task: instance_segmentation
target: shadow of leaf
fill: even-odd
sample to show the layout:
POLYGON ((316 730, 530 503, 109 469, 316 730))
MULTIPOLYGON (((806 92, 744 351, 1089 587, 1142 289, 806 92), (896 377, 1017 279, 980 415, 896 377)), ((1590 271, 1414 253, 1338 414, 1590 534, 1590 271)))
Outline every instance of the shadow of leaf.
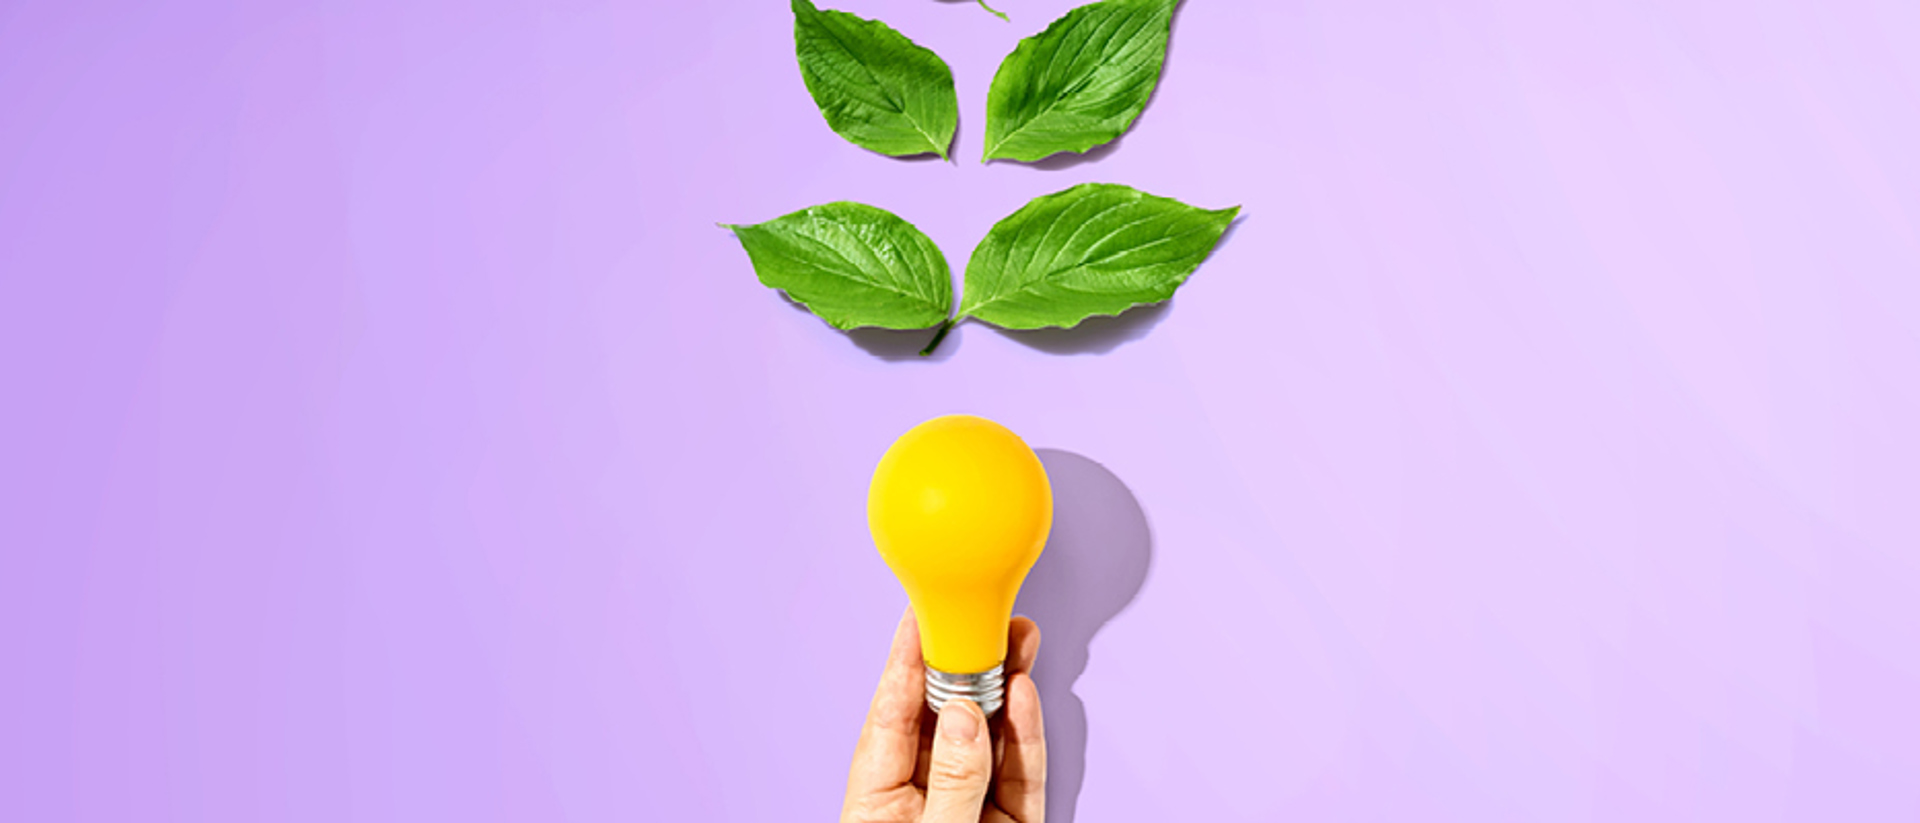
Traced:
POLYGON ((896 361, 942 362, 950 358, 958 344, 960 329, 956 326, 931 354, 922 357, 919 353, 935 335, 937 329, 911 330, 894 330, 874 328, 864 328, 844 332, 854 344, 869 353, 883 360, 896 361))
POLYGON ((1091 318, 1069 329, 1055 328, 1029 330, 998 330, 1009 338, 1040 351, 1061 355, 1084 354, 1104 354, 1124 343, 1141 338, 1164 319, 1171 306, 1171 299, 1159 303, 1135 307, 1115 316, 1091 318))
MULTIPOLYGON (((958 344, 960 329, 957 325, 934 352, 924 357, 919 354, 936 332, 935 328, 916 330, 896 330, 876 328, 859 328, 839 332, 857 347, 882 360, 897 361, 943 362, 951 357, 958 344)), ((816 316, 804 305, 794 300, 784 292, 776 289, 775 292, 786 305, 793 309, 807 314, 828 328, 833 329, 816 316)))

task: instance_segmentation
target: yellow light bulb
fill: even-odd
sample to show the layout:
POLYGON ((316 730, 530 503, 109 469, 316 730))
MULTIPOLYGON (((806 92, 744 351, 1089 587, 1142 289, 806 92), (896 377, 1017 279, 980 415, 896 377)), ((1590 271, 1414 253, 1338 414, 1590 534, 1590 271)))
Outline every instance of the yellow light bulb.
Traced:
POLYGON ((1052 521, 1052 495, 1044 467, 1031 449, 1015 434, 992 420, 966 415, 951 415, 928 420, 900 436, 881 458, 870 485, 868 508, 869 527, 880 553, 903 585, 917 618, 927 670, 927 702, 936 712, 949 697, 967 697, 990 715, 1004 702, 1002 670, 1012 609, 1022 582, 1044 547, 1052 521))

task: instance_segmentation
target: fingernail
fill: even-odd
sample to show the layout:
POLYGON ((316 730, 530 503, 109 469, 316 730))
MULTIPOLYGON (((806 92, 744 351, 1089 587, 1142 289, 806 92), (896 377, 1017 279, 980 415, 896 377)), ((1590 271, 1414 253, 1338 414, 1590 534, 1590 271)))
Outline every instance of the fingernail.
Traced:
POLYGON ((969 700, 957 699, 949 702, 942 714, 940 723, 943 733, 952 741, 958 743, 971 743, 977 738, 980 726, 978 709, 969 700))

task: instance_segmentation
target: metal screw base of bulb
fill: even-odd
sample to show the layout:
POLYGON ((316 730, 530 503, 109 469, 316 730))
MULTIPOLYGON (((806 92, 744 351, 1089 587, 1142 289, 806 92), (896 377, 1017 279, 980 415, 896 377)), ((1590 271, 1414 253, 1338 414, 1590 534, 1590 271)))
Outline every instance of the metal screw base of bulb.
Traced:
POLYGON ((966 674, 954 674, 941 671, 929 665, 926 669, 926 704, 937 714, 948 700, 958 698, 970 699, 981 709, 984 716, 991 717, 1003 707, 1005 691, 1003 665, 997 665, 985 672, 966 674))

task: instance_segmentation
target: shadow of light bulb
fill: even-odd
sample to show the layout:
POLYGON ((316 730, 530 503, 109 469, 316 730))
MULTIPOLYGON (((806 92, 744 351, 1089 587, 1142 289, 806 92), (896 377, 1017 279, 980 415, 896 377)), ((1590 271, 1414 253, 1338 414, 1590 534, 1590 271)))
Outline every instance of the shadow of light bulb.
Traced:
POLYGON ((1096 633, 1133 600, 1146 581, 1151 557, 1151 534, 1143 509, 1124 483, 1100 464, 1078 454, 1055 449, 1036 449, 1053 489, 1054 509, 1052 530, 1046 547, 1028 575, 1016 602, 1015 613, 1031 617, 1042 630, 1042 645, 1032 674, 1043 705, 1048 745, 1048 820, 1052 823, 1072 823, 1084 776, 1088 723, 1088 710, 1071 688, 1089 665, 1089 647, 1096 633))

